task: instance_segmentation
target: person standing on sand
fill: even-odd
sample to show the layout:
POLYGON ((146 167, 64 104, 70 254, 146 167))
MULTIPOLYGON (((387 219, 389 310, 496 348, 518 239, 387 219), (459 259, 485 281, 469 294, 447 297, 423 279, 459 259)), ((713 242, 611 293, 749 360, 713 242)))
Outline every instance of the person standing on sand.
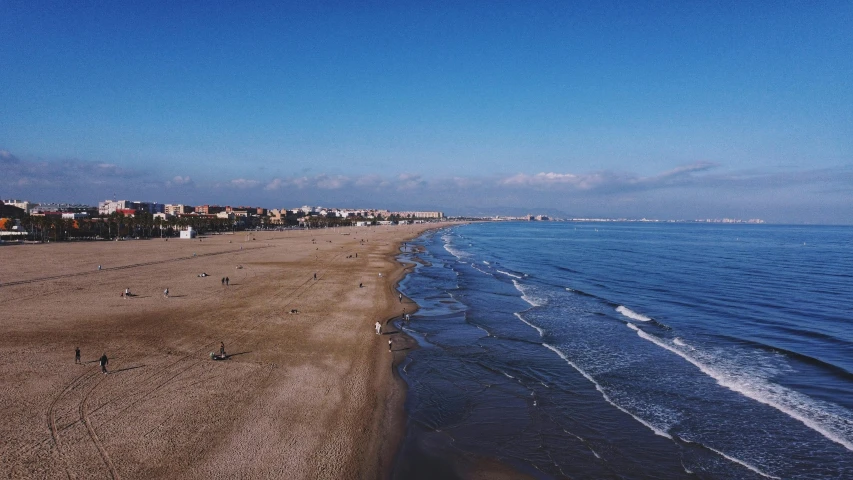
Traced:
POLYGON ((316 271, 313 275, 314 280, 318 279, 317 278, 317 276, 316 271))
POLYGON ((225 281, 225 277, 222 277, 221 282, 221 283, 224 287, 225 281))
POLYGON ((377 321, 375 323, 375 330, 377 335, 380 335, 381 333, 381 323, 377 321))
POLYGON ((229 277, 225 277, 225 282, 226 286, 229 286, 230 285, 230 281, 229 277))
POLYGON ((99 362, 102 372, 102 373, 107 374, 107 369, 108 359, 105 353, 100 357, 99 362))
POLYGON ((169 296, 169 291, 168 286, 164 291, 163 293, 164 297, 168 298, 169 296))
POLYGON ((402 295, 400 292, 398 296, 400 303, 402 303, 402 295))
POLYGON ((81 354, 80 349, 79 347, 75 347, 75 364, 80 364, 81 362, 81 354))
POLYGON ((220 355, 225 356, 225 351, 224 342, 220 342, 220 355))

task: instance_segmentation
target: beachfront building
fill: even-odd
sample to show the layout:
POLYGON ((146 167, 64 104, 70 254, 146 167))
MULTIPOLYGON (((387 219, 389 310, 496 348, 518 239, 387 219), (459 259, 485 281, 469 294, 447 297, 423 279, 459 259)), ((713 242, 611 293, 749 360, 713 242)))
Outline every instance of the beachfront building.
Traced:
POLYGON ((164 213, 164 205, 156 202, 131 201, 123 200, 106 200, 103 202, 99 202, 98 211, 99 215, 109 215, 115 213, 121 213, 128 214, 127 211, 134 211, 129 214, 142 213, 164 213))
POLYGON ((276 225, 280 225, 284 224, 287 215, 287 211, 282 209, 271 209, 268 211, 269 223, 276 225))
POLYGON ((227 220, 232 223, 233 223, 236 218, 236 217, 235 213, 231 212, 220 212, 216 214, 215 213, 215 218, 223 219, 227 220))
POLYGON ((395 212, 391 215, 397 215, 402 218, 413 219, 439 219, 444 218, 443 212, 439 211, 403 211, 399 212, 395 212))
POLYGON ((103 202, 99 202, 98 210, 100 215, 109 215, 115 213, 119 210, 124 210, 132 208, 132 202, 125 200, 106 200, 103 202))
POLYGON ((35 209, 36 205, 38 205, 25 200, 12 199, 2 200, 3 204, 16 207, 22 209, 29 215, 34 207, 35 209))
POLYGON ((191 227, 187 227, 187 228, 180 231, 180 238, 183 239, 192 239, 196 237, 196 231, 191 227))

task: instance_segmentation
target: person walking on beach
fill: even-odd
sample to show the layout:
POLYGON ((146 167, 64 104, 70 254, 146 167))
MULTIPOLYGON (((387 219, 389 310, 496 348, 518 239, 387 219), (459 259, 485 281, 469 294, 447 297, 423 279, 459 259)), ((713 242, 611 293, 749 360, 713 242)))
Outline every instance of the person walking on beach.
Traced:
POLYGON ((225 282, 226 286, 229 286, 230 282, 230 281, 229 277, 225 277, 225 282))
POLYGON ((388 344, 389 348, 389 352, 390 352, 394 351, 392 350, 393 342, 392 344, 392 339, 389 339, 388 344))
POLYGON ((224 287, 225 283, 225 277, 222 277, 221 282, 221 283, 224 287))
POLYGON ((381 323, 377 321, 375 323, 375 330, 377 335, 380 335, 381 333, 381 323))
POLYGON ((125 294, 125 298, 129 297, 131 295, 130 290, 129 288, 126 288, 124 294, 125 294))
POLYGON ((169 296, 169 291, 168 287, 164 290, 163 294, 165 298, 168 298, 169 296))
POLYGON ((224 342, 220 342, 220 354, 221 356, 225 356, 225 351, 224 342))
POLYGON ((314 280, 318 279, 317 278, 317 276, 316 271, 313 275, 314 280))
POLYGON ((75 364, 80 364, 81 362, 81 354, 80 349, 79 347, 75 347, 75 364))
POLYGON ((402 293, 399 293, 398 297, 400 302, 401 304, 402 302, 402 293))
POLYGON ((107 369, 108 359, 105 353, 100 357, 99 362, 99 364, 101 368, 102 372, 102 373, 107 374, 107 369))

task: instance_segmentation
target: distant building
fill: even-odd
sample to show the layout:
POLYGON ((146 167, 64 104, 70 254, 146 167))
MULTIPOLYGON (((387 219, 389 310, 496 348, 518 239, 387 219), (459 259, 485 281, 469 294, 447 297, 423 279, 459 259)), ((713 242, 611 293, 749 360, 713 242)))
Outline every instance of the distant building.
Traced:
POLYGON ((224 207, 216 205, 202 205, 195 207, 195 213, 207 215, 214 215, 218 213, 226 211, 226 209, 230 209, 230 207, 224 207))
POLYGON ((191 239, 196 237, 196 232, 192 227, 188 227, 184 230, 180 230, 180 238, 183 239, 191 239))
POLYGON ((269 209, 269 215, 270 223, 278 225, 284 224, 287 214, 287 210, 277 209, 269 209))
POLYGON ((164 205, 156 202, 129 201, 125 200, 106 200, 103 202, 99 202, 98 211, 99 215, 109 215, 116 212, 134 210, 133 214, 138 213, 150 213, 152 214, 164 212, 164 205))
POLYGON ((82 204, 58 203, 43 203, 39 204, 35 204, 31 207, 30 214, 40 213, 44 214, 51 213, 87 213, 91 211, 94 213, 94 208, 90 206, 82 204))
POLYGON ((121 209, 128 209, 132 208, 132 202, 125 200, 106 200, 103 202, 99 202, 98 211, 100 215, 109 215, 121 209))
POLYGON ((16 207, 24 210, 27 214, 31 213, 32 209, 37 205, 25 200, 12 199, 2 200, 3 204, 16 207))
POLYGON ((164 213, 169 215, 173 215, 193 213, 196 209, 193 207, 188 205, 178 204, 166 204, 164 207, 164 213))
POLYGON ((439 211, 402 211, 392 213, 392 215, 398 215, 403 218, 407 218, 436 219, 444 218, 443 212, 439 211))

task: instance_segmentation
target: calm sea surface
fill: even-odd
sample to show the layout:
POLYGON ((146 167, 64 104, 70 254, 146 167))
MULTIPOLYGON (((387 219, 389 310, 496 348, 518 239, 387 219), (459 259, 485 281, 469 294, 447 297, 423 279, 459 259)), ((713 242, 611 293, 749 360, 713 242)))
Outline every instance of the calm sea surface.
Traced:
POLYGON ((421 262, 400 288, 422 307, 403 327, 422 347, 411 352, 400 370, 408 385, 409 428, 395 471, 396 478, 452 477, 451 460, 471 454, 499 459, 541 478, 853 478, 853 228, 748 225, 528 223, 473 224, 432 232, 414 242, 426 251, 404 256, 421 262))

